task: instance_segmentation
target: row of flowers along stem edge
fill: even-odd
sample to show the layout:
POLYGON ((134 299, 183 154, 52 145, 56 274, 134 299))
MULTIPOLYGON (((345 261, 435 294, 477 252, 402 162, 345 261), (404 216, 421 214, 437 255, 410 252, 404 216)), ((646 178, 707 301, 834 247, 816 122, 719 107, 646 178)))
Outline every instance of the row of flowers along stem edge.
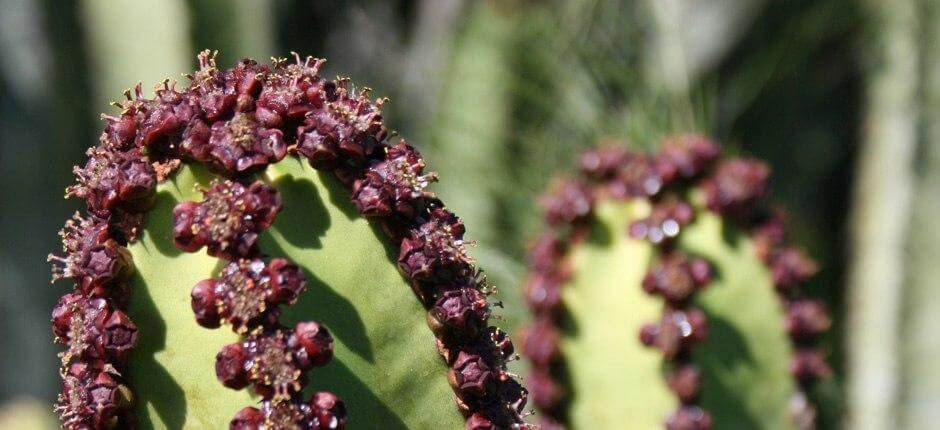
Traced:
POLYGON ((268 428, 291 424, 306 428, 342 428, 346 416, 341 402, 330 393, 317 393, 307 403, 298 397, 306 368, 324 364, 332 355, 332 338, 318 323, 300 323, 291 331, 277 324, 278 305, 292 303, 304 288, 303 271, 285 259, 275 258, 265 262, 257 246, 258 235, 271 224, 282 203, 276 191, 250 177, 290 154, 304 157, 315 169, 332 172, 349 190, 359 213, 379 223, 400 251, 397 263, 428 312, 428 323, 437 338, 438 349, 450 368, 448 376, 468 429, 525 428, 522 418, 528 393, 505 368, 513 356, 513 345, 504 332, 487 324, 491 312, 486 297, 491 291, 465 251, 463 224, 425 187, 436 178, 423 172, 425 161, 405 141, 391 145, 380 111, 383 100, 370 101, 367 88, 357 92, 347 79, 325 80, 318 75, 323 61, 295 56, 295 62, 275 58, 271 67, 245 59, 226 71, 217 69, 214 52, 205 51, 198 56, 200 69, 190 76, 191 84, 182 91, 165 80, 153 99, 143 98, 139 84, 133 94, 128 90, 119 116, 103 116, 107 124, 99 145, 89 150, 86 165, 75 168, 78 181, 67 193, 87 201, 88 216, 69 223, 63 233, 65 257, 49 257, 62 263, 57 277, 73 277, 79 288, 62 298, 52 314, 57 340, 70 346, 63 354, 63 388, 57 408, 64 427, 76 429, 134 427, 130 394, 124 375, 126 352, 136 343, 137 329, 119 308, 125 306, 129 292, 126 281, 133 265, 125 246, 138 238, 144 222, 143 214, 152 207, 157 182, 165 180, 184 162, 198 162, 227 179, 210 184, 201 203, 183 202, 173 210, 174 243, 190 252, 205 246, 209 254, 229 261, 218 278, 202 281, 193 288, 192 303, 198 324, 217 328, 223 321, 248 337, 242 342, 224 347, 217 357, 216 373, 222 383, 234 389, 250 385, 265 398, 261 409, 246 407, 232 419, 231 428, 268 428))
POLYGON ((580 161, 581 179, 559 181, 542 201, 548 231, 537 240, 528 255, 531 272, 524 289, 526 300, 535 317, 535 322, 521 332, 522 352, 533 364, 528 383, 534 405, 543 412, 542 428, 562 428, 566 419, 564 371, 565 361, 559 349, 558 325, 563 313, 561 289, 573 276, 573 269, 567 259, 571 248, 584 241, 591 227, 594 206, 599 200, 640 198, 650 200, 651 210, 649 217, 631 223, 626 234, 653 243, 659 251, 658 260, 643 279, 642 287, 647 293, 661 296, 665 302, 663 316, 659 323, 644 325, 639 333, 640 341, 661 350, 668 362, 667 384, 680 400, 681 407, 666 419, 665 426, 670 429, 708 429, 711 425, 710 415, 695 404, 701 387, 701 376, 691 359, 690 346, 706 340, 707 326, 704 312, 690 305, 694 291, 707 285, 711 278, 711 269, 704 259, 685 255, 676 249, 676 238, 683 227, 694 220, 695 208, 681 199, 694 187, 703 188, 709 209, 751 232, 758 255, 770 268, 775 286, 787 311, 785 326, 796 348, 790 369, 801 390, 792 399, 791 410, 794 421, 799 428, 812 428, 816 413, 804 394, 817 378, 828 375, 830 371, 821 352, 813 347, 814 342, 831 324, 825 308, 820 301, 804 298, 798 286, 816 272, 816 265, 799 250, 785 246, 782 214, 769 211, 764 207, 769 169, 762 163, 748 159, 717 160, 719 147, 707 139, 693 134, 665 139, 659 153, 652 155, 629 153, 618 147, 607 147, 585 152, 580 161))

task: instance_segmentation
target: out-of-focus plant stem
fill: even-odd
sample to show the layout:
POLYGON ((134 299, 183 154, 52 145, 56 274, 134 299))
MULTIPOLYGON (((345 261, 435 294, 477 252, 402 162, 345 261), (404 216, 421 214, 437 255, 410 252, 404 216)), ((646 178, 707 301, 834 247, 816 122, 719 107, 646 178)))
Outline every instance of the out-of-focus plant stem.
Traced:
POLYGON ((865 139, 859 158, 854 194, 852 259, 849 274, 848 372, 849 376, 847 392, 849 407, 848 428, 867 430, 896 429, 900 362, 899 347, 905 266, 905 243, 915 181, 912 168, 917 144, 918 114, 918 17, 917 2, 913 0, 880 1, 868 0, 863 2, 872 24, 870 59, 867 88, 867 111, 862 125, 865 139))
MULTIPOLYGON (((114 2, 106 0, 86 0, 82 12, 88 39, 92 70, 96 78, 93 84, 96 96, 94 106, 104 108, 112 98, 139 82, 160 82, 164 79, 179 80, 181 71, 189 70, 193 51, 189 38, 187 9, 183 0, 135 2, 114 2), (131 32, 135 37, 126 37, 131 32)), ((152 94, 152 88, 144 87, 145 94, 152 94)))
POLYGON ((904 365, 899 415, 901 426, 908 429, 934 428, 940 417, 940 375, 937 371, 937 363, 940 358, 940 336, 936 333, 940 323, 940 296, 936 293, 940 282, 940 267, 936 260, 940 252, 940 182, 940 32, 934 24, 940 21, 940 0, 922 0, 920 15, 923 20, 921 48, 922 58, 922 125, 917 158, 913 166, 915 177, 912 211, 907 247, 907 280, 904 298, 902 359, 904 365))
POLYGON ((283 56, 287 53, 274 50, 273 11, 272 3, 252 0, 187 0, 191 13, 191 29, 195 49, 220 49, 219 64, 231 64, 242 58, 253 58, 261 61, 273 55, 283 56))

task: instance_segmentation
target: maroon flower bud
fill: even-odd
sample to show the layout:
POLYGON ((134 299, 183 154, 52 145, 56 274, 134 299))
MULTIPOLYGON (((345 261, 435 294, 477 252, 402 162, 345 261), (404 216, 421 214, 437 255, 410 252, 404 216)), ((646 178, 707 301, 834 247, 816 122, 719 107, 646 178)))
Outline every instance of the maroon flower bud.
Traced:
POLYGON ((259 409, 252 407, 246 407, 241 409, 230 422, 229 429, 232 430, 262 430, 264 422, 264 417, 259 409))
POLYGON ((690 223, 694 217, 694 212, 690 204, 677 200, 669 200, 655 204, 649 217, 631 223, 629 227, 629 235, 634 238, 648 240, 655 245, 677 237, 682 227, 690 223))
MULTIPOLYGON (((305 124, 301 134, 299 153, 309 157, 313 166, 327 167, 323 163, 333 157, 332 151, 353 160, 358 161, 375 155, 380 143, 386 139, 388 133, 382 123, 381 108, 383 100, 369 101, 367 92, 362 92, 357 95, 350 91, 346 80, 324 82, 318 80, 317 85, 313 85, 306 89, 305 96, 312 106, 306 114, 305 124)), ((259 106, 266 107, 264 92, 259 106)))
POLYGON ((184 131, 182 135, 182 139, 179 148, 180 155, 186 158, 202 162, 208 162, 213 159, 210 151, 212 148, 209 143, 212 132, 209 126, 201 119, 194 119, 184 131))
POLYGON ((275 258, 269 262, 265 271, 270 283, 271 293, 270 301, 281 304, 293 304, 299 296, 306 288, 306 277, 300 267, 283 258, 275 258))
POLYGON ((498 427, 491 421, 483 415, 479 413, 475 413, 465 422, 465 430, 498 430, 498 427))
POLYGON ((506 333, 500 329, 495 327, 490 327, 488 330, 489 334, 489 338, 493 345, 499 353, 498 355, 503 361, 508 360, 514 356, 514 346, 512 341, 506 333))
POLYGON ((701 385, 701 375, 698 369, 692 365, 681 365, 668 374, 667 379, 667 384, 669 387, 683 403, 687 403, 693 401, 698 395, 701 385))
POLYGON ((442 283, 456 279, 470 274, 472 260, 466 252, 466 242, 462 239, 465 229, 459 218, 444 209, 436 208, 431 211, 424 223, 411 230, 408 236, 402 240, 398 260, 399 266, 408 277, 417 281, 433 281, 442 283))
POLYGON ((667 358, 673 358, 680 352, 688 349, 691 345, 703 342, 707 336, 707 326, 705 314, 701 310, 693 308, 685 311, 669 309, 665 310, 662 318, 658 326, 646 325, 641 329, 641 341, 648 346, 654 345, 661 350, 667 358))
POLYGON ((179 248, 189 251, 207 245, 209 255, 221 257, 232 260, 256 254, 258 234, 272 224, 282 205, 280 194, 269 186, 257 181, 247 186, 237 182, 225 181, 213 181, 209 188, 203 191, 205 197, 202 202, 194 206, 189 202, 182 203, 173 210, 174 240, 179 248))
POLYGON ((263 429, 316 429, 315 418, 312 410, 308 404, 304 402, 299 398, 276 400, 265 400, 262 404, 261 413, 264 418, 264 422, 263 429))
POLYGON ((83 167, 75 167, 74 172, 78 180, 77 184, 70 187, 66 190, 68 196, 74 196, 85 200, 88 205, 89 211, 99 216, 106 217, 109 212, 117 208, 135 212, 147 210, 152 206, 156 184, 156 175, 152 166, 143 159, 136 150, 124 153, 98 147, 87 150, 88 159, 83 167))
POLYGON ((647 293, 661 295, 668 301, 672 303, 679 303, 689 298, 694 291, 707 285, 711 277, 711 271, 707 262, 699 258, 689 259, 678 253, 670 253, 665 256, 648 272, 643 281, 642 286, 647 293))
POLYGON ((229 175, 241 175, 257 171, 284 158, 287 153, 287 144, 284 139, 283 132, 277 129, 263 127, 256 119, 253 112, 236 113, 232 119, 214 123, 211 128, 208 144, 208 159, 201 161, 206 161, 215 168, 229 175))
MULTIPOLYGON (((83 297, 63 297, 53 314, 56 334, 55 342, 67 344, 67 349, 60 354, 62 364, 65 365, 76 360, 94 360, 103 358, 110 351, 105 348, 107 340, 104 331, 113 310, 105 298, 88 299, 83 297)), ((111 350, 110 352, 116 353, 119 351, 111 350)))
POLYGON ((664 181, 657 170, 652 159, 646 155, 638 154, 627 154, 616 178, 609 186, 611 194, 615 197, 619 198, 636 197, 644 197, 656 195, 662 189, 664 181))
POLYGON ((485 295, 476 288, 461 288, 454 290, 446 291, 429 311, 427 315, 428 325, 436 335, 446 338, 466 337, 475 338, 485 327, 490 314, 490 310, 485 295))
POLYGON ((321 133, 318 124, 321 128, 325 128, 316 121, 308 119, 307 123, 299 128, 297 133, 298 153, 306 157, 311 166, 317 169, 331 169, 338 164, 339 155, 338 152, 338 144, 333 138, 332 133, 326 132, 321 133))
POLYGON ((216 281, 212 279, 208 279, 198 282, 193 288, 191 294, 191 306, 196 317, 197 323, 204 327, 212 329, 217 328, 221 325, 221 318, 218 312, 218 299, 215 293, 216 285, 216 281))
POLYGON ((239 333, 243 333, 264 322, 263 314, 270 306, 273 293, 270 282, 265 272, 266 267, 263 261, 259 259, 241 259, 229 263, 223 268, 214 284, 215 287, 213 293, 219 317, 231 324, 234 330, 239 333))
POLYGON ((534 272, 559 272, 566 250, 566 244, 562 241, 553 233, 549 232, 540 236, 529 251, 528 256, 528 260, 534 272))
POLYGON ((699 135, 682 135, 665 139, 657 159, 657 167, 667 183, 677 177, 686 178, 692 178, 703 172, 708 164, 719 156, 719 149, 717 145, 706 137, 699 135))
POLYGON ((650 323, 645 323, 641 328, 639 334, 639 339, 643 345, 651 347, 655 345, 660 332, 658 324, 650 323))
POLYGON ((277 401, 289 399, 302 388, 302 367, 295 356, 295 349, 291 346, 298 344, 283 332, 279 330, 272 333, 268 333, 250 337, 243 342, 248 358, 248 378, 257 393, 267 398, 277 401))
POLYGON ((775 286, 780 290, 784 290, 809 279, 818 271, 818 266, 815 262, 799 249, 793 248, 786 248, 773 253, 770 264, 775 286))
POLYGON ((602 181, 613 179, 626 159, 626 152, 621 146, 608 146, 584 152, 580 158, 579 165, 581 172, 593 180, 602 181))
POLYGON ((107 355, 118 361, 122 361, 126 355, 126 353, 136 345, 137 339, 137 327, 123 311, 115 310, 104 324, 103 335, 100 339, 103 348, 107 355))
POLYGON ((805 348, 797 350, 791 360, 790 367, 790 371, 791 375, 803 384, 808 385, 821 378, 826 378, 830 376, 832 371, 823 354, 819 350, 805 348))
POLYGON ((458 355, 448 375, 448 379, 455 392, 462 397, 471 397, 476 398, 484 396, 486 393, 491 391, 494 380, 494 376, 491 368, 481 356, 472 353, 461 351, 458 355))
POLYGON ((569 180, 555 183, 548 195, 541 197, 540 203, 548 223, 554 225, 565 223, 569 224, 584 221, 589 217, 592 211, 594 200, 591 188, 586 184, 577 181, 569 180))
POLYGON ((831 324, 831 320, 824 304, 820 300, 801 299, 790 303, 786 323, 786 330, 790 336, 799 341, 809 341, 817 335, 829 329, 831 324))
POLYGON ((53 310, 52 314, 53 332, 57 342, 62 343, 66 342, 69 337, 69 332, 72 328, 72 322, 77 312, 82 312, 85 305, 85 300, 83 296, 77 293, 69 293, 61 297, 53 310))
POLYGON ((523 292, 527 305, 537 313, 544 314, 552 314, 560 310, 561 304, 561 281, 552 276, 539 273, 534 273, 526 282, 523 288, 523 292))
POLYGON ((769 262, 773 253, 783 242, 786 235, 785 226, 786 214, 778 210, 766 218, 760 221, 758 225, 754 228, 752 234, 755 250, 759 258, 765 262, 769 262))
POLYGON ((96 414, 103 423, 111 420, 103 417, 113 417, 118 407, 118 385, 112 377, 104 372, 99 372, 88 388, 91 404, 94 409, 96 414))
POLYGON ((314 367, 321 367, 328 363, 333 357, 333 339, 328 330, 317 322, 310 321, 298 323, 295 327, 294 334, 296 343, 301 347, 295 355, 298 362, 305 371, 314 367))
POLYGON ((523 414, 528 398, 528 391, 520 383, 513 379, 508 379, 501 384, 499 390, 502 401, 516 414, 523 414))
POLYGON ((86 363, 77 362, 69 365, 63 376, 63 385, 54 409, 59 416, 63 428, 70 429, 87 429, 110 428, 115 426, 116 416, 119 405, 119 387, 112 377, 106 373, 95 371, 86 363))
POLYGON ((238 98, 235 89, 235 82, 226 79, 225 74, 220 72, 217 67, 215 58, 218 53, 205 50, 198 55, 200 69, 192 77, 191 91, 197 98, 199 106, 204 116, 210 121, 217 121, 232 113, 238 98))
POLYGON ((175 153, 175 148, 179 146, 180 134, 184 128, 193 118, 197 112, 196 101, 190 92, 179 92, 166 81, 164 87, 156 91, 157 99, 150 101, 141 100, 141 91, 140 86, 134 88, 137 95, 138 110, 140 114, 139 128, 136 143, 136 147, 145 147, 157 154, 166 155, 175 153))
POLYGON ((125 161, 119 166, 122 180, 117 188, 117 197, 121 203, 121 208, 134 212, 143 212, 150 208, 154 202, 157 178, 155 170, 151 164, 143 160, 137 158, 125 161))
POLYGON ((534 365, 539 366, 546 366, 559 355, 559 349, 560 337, 551 320, 543 319, 539 319, 530 325, 523 328, 520 333, 519 336, 522 353, 531 360, 534 365))
POLYGON ((237 343, 224 346, 217 355, 215 367, 216 375, 220 382, 225 386, 232 389, 242 389, 248 385, 248 374, 246 368, 248 358, 247 353, 242 344, 237 343))
POLYGON ((384 140, 387 134, 385 128, 382 124, 381 106, 384 102, 381 98, 373 103, 367 98, 367 93, 353 94, 348 88, 348 81, 342 80, 336 83, 336 99, 326 103, 324 113, 329 115, 330 119, 326 120, 322 114, 318 116, 320 121, 329 124, 337 137, 338 146, 341 153, 355 161, 373 155, 378 147, 378 143, 384 140))
POLYGON ((100 139, 109 149, 116 150, 126 150, 131 148, 137 133, 136 109, 134 110, 126 110, 116 117, 102 114, 101 117, 106 123, 105 129, 100 139))
POLYGON ((93 218, 82 218, 76 214, 73 219, 68 221, 59 234, 62 239, 64 256, 49 255, 47 260, 56 263, 53 267, 53 281, 64 278, 74 278, 84 294, 105 294, 104 288, 128 277, 132 271, 133 267, 129 252, 110 236, 107 224, 104 220, 93 218))
POLYGON ((767 191, 767 181, 770 171, 768 166, 764 163, 756 160, 746 159, 732 159, 722 162, 717 166, 713 175, 703 186, 706 194, 708 208, 713 211, 740 219, 745 220, 751 216, 755 206, 765 195, 767 191))
POLYGON ((316 420, 315 429, 320 430, 342 430, 345 426, 347 415, 346 407, 342 401, 335 394, 328 392, 317 392, 312 397, 309 403, 316 420))
POLYGON ((696 406, 687 405, 683 405, 669 416, 666 422, 666 430, 709 430, 712 426, 712 422, 710 414, 696 406))
POLYGON ((551 411, 557 406, 564 396, 564 391, 546 371, 538 368, 533 368, 526 381, 526 383, 532 403, 539 409, 545 411, 551 411))
POLYGON ((374 163, 366 169, 362 178, 355 181, 352 188, 352 200, 362 215, 369 217, 385 217, 394 214, 407 218, 412 218, 416 211, 416 201, 423 198, 433 198, 433 194, 424 190, 437 179, 434 173, 424 174, 425 162, 412 147, 402 142, 388 149, 385 159, 374 163))
POLYGON ((177 204, 172 211, 174 244, 180 249, 186 252, 194 252, 205 245, 205 236, 197 234, 201 228, 198 224, 200 222, 197 218, 200 208, 198 203, 188 201, 177 204))

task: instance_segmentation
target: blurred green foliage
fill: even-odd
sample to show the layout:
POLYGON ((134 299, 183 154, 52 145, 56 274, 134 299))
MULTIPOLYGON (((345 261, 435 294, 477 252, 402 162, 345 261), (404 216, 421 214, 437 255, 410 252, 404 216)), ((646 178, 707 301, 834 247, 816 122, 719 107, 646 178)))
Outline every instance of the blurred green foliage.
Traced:
MULTIPOLYGON (((224 65, 241 56, 286 56, 290 50, 328 58, 327 73, 343 73, 393 99, 386 116, 429 157, 431 169, 441 172, 440 194, 468 221, 470 238, 479 241, 474 252, 507 302, 506 325, 513 328, 523 317, 516 292, 523 274, 523 250, 540 224, 534 196, 546 187, 553 174, 571 169, 573 154, 604 139, 617 139, 634 148, 651 147, 668 132, 698 130, 719 138, 727 148, 767 159, 774 169, 775 197, 791 211, 796 243, 804 243, 825 268, 813 290, 836 310, 836 327, 829 342, 836 371, 841 375, 842 293, 848 199, 862 107, 862 69, 857 63, 865 24, 855 2, 849 0, 739 1, 730 0, 695 2, 702 9, 672 10, 648 1, 605 0, 476 2, 461 0, 334 1, 280 0, 270 3, 179 0, 175 19, 149 23, 183 36, 139 31, 140 21, 159 20, 159 16, 118 15, 100 2, 60 2, 48 0, 0 0, 5 29, 0 35, 0 191, 0 320, 10 337, 0 347, 0 399, 29 395, 51 400, 56 390, 56 364, 47 315, 64 286, 49 287, 45 254, 59 247, 54 233, 78 204, 61 200, 62 190, 71 181, 70 168, 97 136, 103 101, 150 75, 174 77, 190 67, 195 49, 219 47, 224 65), (187 57, 155 65, 107 52, 118 42, 147 59, 167 49, 187 57), (709 62, 685 51, 701 40, 713 42, 709 62)), ((824 423, 835 423, 839 411, 826 409, 824 423)))

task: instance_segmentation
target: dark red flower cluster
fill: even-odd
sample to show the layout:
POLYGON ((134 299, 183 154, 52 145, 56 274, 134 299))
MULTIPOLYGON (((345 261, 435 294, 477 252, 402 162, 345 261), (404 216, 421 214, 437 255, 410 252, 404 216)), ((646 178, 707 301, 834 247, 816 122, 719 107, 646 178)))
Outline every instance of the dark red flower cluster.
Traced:
POLYGON ((559 335, 556 328, 562 317, 561 286, 571 278, 571 271, 565 260, 567 248, 585 238, 596 198, 645 198, 654 200, 649 217, 631 223, 628 233, 632 236, 662 246, 665 251, 659 265, 646 276, 642 287, 649 293, 663 296, 668 303, 661 322, 644 326, 641 338, 645 344, 659 347, 667 358, 675 360, 674 372, 669 375, 670 385, 685 405, 670 418, 668 426, 685 423, 690 416, 696 416, 695 425, 709 426, 708 414, 694 406, 700 383, 697 369, 689 363, 689 346, 704 340, 707 330, 704 313, 689 306, 689 299, 694 292, 708 283, 711 276, 709 265, 702 259, 691 259, 671 250, 671 239, 677 237, 682 227, 693 221, 694 211, 691 205, 674 196, 661 198, 664 189, 674 183, 695 178, 706 171, 718 151, 714 143, 699 136, 684 136, 666 140, 660 153, 654 156, 626 152, 620 147, 606 147, 586 152, 581 158, 579 166, 586 182, 571 180, 555 186, 549 197, 543 200, 546 221, 552 230, 541 237, 530 252, 529 264, 532 270, 524 288, 524 294, 528 305, 535 315, 535 322, 522 330, 522 352, 532 363, 529 385, 534 404, 545 413, 542 423, 544 428, 562 428, 565 411, 560 406, 565 398, 565 388, 557 379, 564 367, 559 348, 559 335), (691 410, 701 411, 699 415, 689 414, 691 410))
POLYGON ((750 159, 737 158, 724 161, 717 165, 711 177, 707 178, 702 186, 706 194, 708 208, 713 211, 746 222, 748 217, 754 214, 766 193, 768 188, 767 181, 770 171, 769 167, 761 161, 750 159))
POLYGON ((271 320, 277 319, 277 306, 283 304, 293 304, 306 287, 305 275, 299 267, 282 258, 272 259, 267 265, 263 260, 255 258, 229 262, 221 271, 218 279, 207 279, 196 284, 191 293, 193 311, 199 324, 208 328, 218 328, 223 320, 228 322, 236 332, 245 333, 257 327, 269 325, 271 320))
POLYGON ((630 224, 628 231, 631 237, 647 240, 654 244, 659 244, 677 237, 682 227, 692 222, 695 214, 692 206, 678 199, 672 199, 658 202, 653 205, 650 215, 646 218, 638 220, 630 224))
MULTIPOLYGON (((556 378, 562 371, 564 364, 560 351, 560 334, 557 328, 562 316, 561 286, 569 280, 571 273, 565 260, 569 245, 561 239, 562 234, 578 235, 578 231, 586 227, 588 219, 583 219, 567 228, 563 225, 550 224, 563 232, 549 231, 540 236, 529 251, 528 262, 532 270, 524 285, 523 293, 528 306, 534 314, 534 321, 520 330, 519 339, 522 353, 530 360, 531 368, 527 381, 533 404, 543 413, 539 423, 543 429, 562 428, 560 422, 564 420, 564 411, 561 406, 567 397, 565 388, 556 378)), ((587 169, 592 166, 606 163, 605 158, 615 156, 601 152, 597 154, 598 160, 591 160, 589 155, 582 158, 582 168, 587 169)), ((613 177, 609 172, 602 175, 598 173, 597 177, 613 177)))
POLYGON ((594 200, 591 189, 586 183, 573 180, 561 180, 554 185, 552 191, 541 199, 540 203, 544 212, 544 216, 547 222, 552 225, 569 224, 575 224, 588 220, 592 211, 594 200))
MULTIPOLYGON (((667 360, 667 385, 678 397, 681 405, 664 423, 668 430, 704 430, 713 426, 710 415, 696 404, 703 379, 692 359, 691 347, 706 340, 708 329, 705 312, 692 305, 694 293, 711 282, 712 268, 704 259, 684 255, 676 249, 676 239, 684 226, 694 221, 696 208, 682 199, 691 187, 700 186, 703 190, 708 208, 751 230, 757 255, 769 265, 774 281, 788 308, 786 328, 798 348, 790 371, 805 389, 815 378, 830 373, 824 358, 818 351, 810 349, 811 342, 830 326, 829 316, 821 302, 799 297, 797 286, 815 273, 816 265, 799 250, 783 246, 784 234, 783 215, 767 211, 764 207, 769 170, 765 164, 752 160, 738 159, 716 162, 719 152, 717 144, 699 135, 685 135, 664 139, 659 153, 652 155, 630 153, 618 147, 606 147, 585 152, 578 163, 583 179, 568 180, 554 187, 543 203, 548 231, 539 238, 529 255, 530 273, 524 287, 524 295, 535 321, 521 331, 521 350, 533 366, 527 382, 533 402, 543 412, 542 427, 548 429, 564 429, 566 388, 563 383, 564 358, 560 352, 558 327, 563 316, 562 287, 572 276, 566 255, 571 247, 586 239, 595 200, 603 198, 637 198, 650 200, 650 216, 629 224, 628 233, 633 238, 647 240, 659 248, 659 258, 644 278, 642 288, 649 294, 661 296, 665 303, 663 315, 658 322, 644 325, 639 334, 642 343, 660 350, 667 360)), ((803 393, 797 393, 802 405, 798 420, 811 422, 814 414, 803 393)))
POLYGON ((432 195, 424 190, 437 179, 434 173, 424 173, 425 163, 418 153, 410 146, 403 142, 389 148, 385 159, 373 162, 366 170, 364 178, 355 180, 352 189, 353 201, 362 215, 369 217, 388 217, 394 214, 406 219, 414 217, 421 208, 415 206, 432 195))
POLYGON ((181 249, 188 252, 193 252, 205 246, 210 255, 228 259, 253 256, 258 253, 257 244, 259 233, 270 226, 281 209, 281 198, 277 190, 259 181, 253 182, 246 186, 240 182, 227 181, 213 181, 209 188, 202 191, 205 197, 201 203, 187 202, 177 205, 173 211, 173 223, 174 243, 181 249))
POLYGON ((704 288, 711 280, 711 268, 705 260, 700 258, 689 258, 677 251, 673 251, 662 256, 659 261, 646 275, 642 283, 642 287, 647 293, 662 296, 668 303, 677 305, 687 301, 697 289, 704 288))
POLYGON ((128 297, 127 281, 134 268, 126 246, 128 240, 134 238, 140 221, 139 212, 146 209, 153 203, 156 181, 154 168, 134 150, 115 149, 106 132, 100 145, 88 151, 89 159, 85 166, 74 169, 79 182, 67 190, 68 195, 82 198, 87 203, 88 215, 77 214, 67 222, 61 233, 64 255, 49 255, 49 261, 53 262, 53 280, 72 279, 75 284, 74 290, 62 296, 52 312, 52 324, 56 342, 67 346, 59 355, 61 360, 62 388, 55 408, 63 427, 68 429, 111 428, 129 423, 130 398, 124 375, 128 353, 136 345, 138 329, 124 311, 128 297))
POLYGON ((425 215, 414 218, 410 231, 400 238, 399 266, 411 280, 414 291, 428 309, 428 324, 437 337, 438 349, 450 369, 448 379, 456 395, 458 407, 468 419, 466 427, 470 429, 523 429, 528 427, 522 420, 529 392, 517 382, 507 368, 507 363, 515 358, 513 344, 505 333, 488 324, 491 311, 487 296, 492 292, 481 273, 474 268, 465 248, 464 227, 458 218, 442 208, 436 207, 432 196, 428 196, 432 201, 421 205, 429 207, 425 215))
POLYGON ((305 322, 297 325, 293 331, 287 332, 282 329, 270 329, 251 335, 243 341, 225 346, 217 355, 215 368, 218 379, 228 388, 241 389, 251 385, 254 391, 269 401, 276 403, 287 400, 295 399, 306 382, 305 372, 315 367, 323 367, 333 358, 333 339, 327 330, 316 322, 305 322))
POLYGON ((344 427, 347 413, 345 406, 335 395, 329 392, 319 392, 314 394, 308 402, 295 401, 285 402, 278 402, 264 401, 260 408, 246 407, 238 412, 230 425, 230 430, 292 429, 297 428, 315 430, 329 430, 340 429, 344 427))
MULTIPOLYGON (((695 216, 693 206, 681 199, 682 193, 665 190, 652 196, 653 202, 650 215, 629 225, 628 233, 632 238, 645 239, 658 247, 659 261, 649 269, 642 282, 644 292, 663 297, 665 304, 663 314, 658 323, 648 323, 641 327, 640 340, 644 345, 659 349, 667 361, 667 384, 680 400, 680 407, 667 418, 665 425, 668 430, 707 430, 711 428, 711 415, 696 404, 701 387, 701 377, 698 369, 692 361, 692 347, 707 340, 708 325, 705 313, 693 304, 692 299, 695 292, 705 287, 711 281, 711 267, 705 260, 686 256, 674 249, 674 241, 680 235, 682 227, 692 222, 695 216)), ((707 139, 695 134, 664 139, 660 153, 654 156, 658 172, 666 184, 693 180, 708 169, 718 153, 717 145, 707 139)))
POLYGON ((506 334, 490 326, 489 289, 467 253, 463 223, 426 189, 437 176, 424 172, 425 162, 405 141, 392 145, 381 115, 382 100, 370 100, 367 91, 355 91, 347 80, 325 80, 318 75, 322 60, 295 56, 296 61, 278 60, 270 67, 246 59, 227 71, 218 69, 212 53, 199 54, 200 69, 191 76, 192 84, 183 91, 166 82, 152 101, 129 95, 120 116, 107 118, 106 137, 111 147, 147 153, 161 179, 180 161, 199 161, 229 179, 209 185, 202 202, 183 202, 174 209, 174 242, 190 253, 205 246, 209 254, 229 261, 217 278, 202 281, 193 288, 192 302, 197 321, 207 327, 218 327, 223 321, 249 336, 244 342, 227 346, 217 357, 217 376, 227 387, 242 388, 250 385, 265 398, 260 409, 246 408, 231 423, 232 428, 280 427, 288 422, 301 428, 342 428, 346 412, 335 396, 320 393, 307 403, 298 397, 306 369, 325 364, 332 355, 332 341, 326 329, 314 323, 303 323, 290 330, 278 324, 279 305, 292 303, 304 288, 304 273, 295 265, 283 259, 265 260, 257 245, 258 234, 271 225, 282 204, 276 190, 250 176, 293 152, 305 158, 313 168, 333 173, 348 189, 359 212, 380 224, 400 251, 397 262, 428 311, 428 323, 438 340, 438 347, 451 369, 450 376, 460 410, 468 417, 468 428, 481 428, 482 423, 501 429, 522 428, 527 392, 509 373, 505 364, 513 358, 513 346, 506 334))
POLYGON ((229 423, 232 429, 290 428, 343 429, 347 415, 343 403, 333 394, 322 392, 305 401, 301 396, 306 371, 331 361, 333 342, 328 330, 315 322, 298 323, 292 330, 278 323, 279 306, 293 303, 305 288, 305 272, 282 257, 266 260, 258 246, 259 233, 271 226, 282 205, 278 192, 252 176, 292 153, 305 157, 313 168, 329 171, 349 187, 353 202, 362 215, 377 220, 400 251, 398 264, 427 310, 428 323, 437 338, 438 349, 451 370, 448 376, 469 429, 523 429, 527 392, 508 371, 506 363, 515 357, 509 336, 489 324, 491 290, 467 253, 463 223, 425 188, 437 177, 424 171, 425 161, 407 142, 392 145, 380 111, 384 100, 369 100, 368 90, 356 91, 346 79, 325 80, 318 73, 323 61, 295 56, 296 61, 276 60, 270 67, 247 59, 224 71, 216 66, 214 53, 206 51, 198 56, 199 67, 184 90, 167 80, 152 99, 143 97, 140 85, 126 92, 120 115, 101 117, 107 122, 98 146, 88 151, 88 162, 75 170, 79 182, 67 192, 86 201, 90 215, 70 220, 62 234, 65 256, 49 256, 57 263, 54 278, 74 278, 78 288, 62 298, 53 315, 56 340, 69 346, 63 354, 63 389, 57 409, 66 429, 96 429, 132 426, 123 382, 125 356, 136 340, 137 328, 119 308, 126 303, 128 289, 125 282, 133 266, 125 246, 135 238, 154 199, 156 183, 167 178, 181 162, 199 162, 225 177, 203 190, 203 202, 182 202, 173 210, 173 233, 175 245, 190 253, 206 247, 209 254, 227 260, 218 277, 199 282, 192 290, 192 306, 198 323, 212 329, 227 321, 236 332, 249 335, 244 341, 224 347, 217 357, 216 372, 222 384, 235 389, 250 387, 263 397, 260 408, 246 407, 229 423))

